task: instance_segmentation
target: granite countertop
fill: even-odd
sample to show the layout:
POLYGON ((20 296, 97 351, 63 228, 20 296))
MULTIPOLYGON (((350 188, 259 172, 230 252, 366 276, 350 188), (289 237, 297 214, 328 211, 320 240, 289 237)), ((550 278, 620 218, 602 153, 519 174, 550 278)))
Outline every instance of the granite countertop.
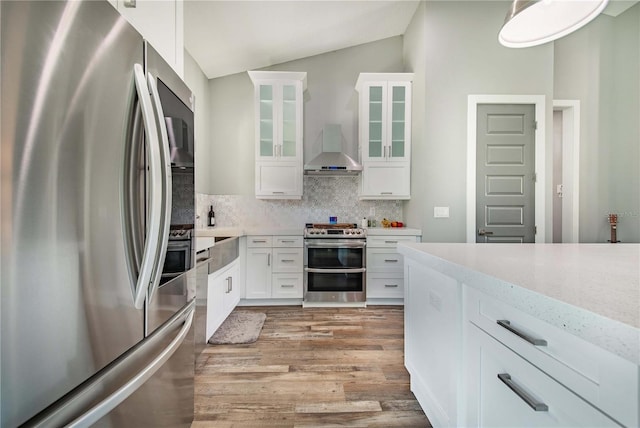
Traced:
POLYGON ((397 246, 400 253, 457 280, 461 283, 474 287, 521 310, 634 362, 640 365, 640 244, 466 244, 404 243, 397 246))

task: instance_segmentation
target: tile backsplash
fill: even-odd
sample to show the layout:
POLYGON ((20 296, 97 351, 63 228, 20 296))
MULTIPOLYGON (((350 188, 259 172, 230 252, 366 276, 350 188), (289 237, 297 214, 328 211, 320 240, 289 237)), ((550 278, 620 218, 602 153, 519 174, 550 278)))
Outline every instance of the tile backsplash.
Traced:
POLYGON ((303 228, 306 222, 329 223, 329 216, 337 216, 338 222, 357 223, 364 217, 376 219, 378 222, 384 218, 395 220, 402 220, 402 202, 393 200, 359 200, 358 195, 359 177, 323 177, 305 176, 303 183, 303 196, 301 200, 269 200, 257 199, 253 196, 237 195, 220 195, 196 194, 196 207, 197 213, 196 228, 206 228, 208 210, 212 204, 215 213, 217 227, 298 227, 303 228), (375 210, 375 216, 370 216, 371 208, 375 210))

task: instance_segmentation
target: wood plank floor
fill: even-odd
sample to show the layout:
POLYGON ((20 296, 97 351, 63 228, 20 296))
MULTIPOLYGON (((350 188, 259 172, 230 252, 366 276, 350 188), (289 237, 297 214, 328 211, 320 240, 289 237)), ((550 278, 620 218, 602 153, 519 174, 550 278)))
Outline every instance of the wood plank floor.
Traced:
POLYGON ((192 428, 225 427, 431 427, 429 422, 409 388, 409 376, 403 364, 403 308, 399 306, 382 306, 363 308, 306 308, 288 307, 240 307, 235 310, 264 312, 268 315, 257 343, 242 345, 209 345, 197 359, 195 383, 195 417, 192 428))

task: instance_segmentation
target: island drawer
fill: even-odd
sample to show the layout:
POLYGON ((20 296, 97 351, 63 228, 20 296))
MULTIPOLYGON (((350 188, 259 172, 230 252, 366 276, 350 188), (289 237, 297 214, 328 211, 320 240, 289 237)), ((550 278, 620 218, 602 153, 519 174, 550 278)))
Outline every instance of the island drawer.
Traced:
POLYGON ((481 329, 590 403, 626 426, 637 426, 640 420, 638 412, 638 387, 639 371, 638 366, 572 334, 511 306, 467 285, 464 289, 464 300, 465 316, 469 322, 481 329))

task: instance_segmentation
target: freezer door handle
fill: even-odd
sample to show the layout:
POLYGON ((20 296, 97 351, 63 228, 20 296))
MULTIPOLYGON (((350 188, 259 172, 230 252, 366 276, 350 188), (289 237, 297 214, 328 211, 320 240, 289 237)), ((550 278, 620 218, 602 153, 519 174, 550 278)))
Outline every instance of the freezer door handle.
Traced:
POLYGON ((159 232, 162 221, 162 191, 161 187, 162 179, 162 159, 156 123, 153 112, 153 106, 143 70, 141 64, 134 64, 134 79, 140 105, 146 137, 148 144, 148 169, 149 173, 148 188, 149 214, 148 233, 146 237, 139 273, 134 288, 134 306, 139 309, 143 308, 146 296, 153 279, 154 270, 157 259, 157 251, 159 244, 159 232))
POLYGON ((162 202, 161 223, 159 232, 160 240, 156 255, 149 292, 149 302, 152 298, 158 287, 162 272, 164 260, 166 256, 170 227, 172 200, 172 183, 171 162, 167 129, 165 123, 164 114, 157 87, 156 79, 150 72, 148 75, 148 85, 155 115, 159 138, 158 141, 161 158, 162 192, 162 202))
POLYGON ((152 362, 139 372, 128 382, 121 387, 98 404, 71 422, 67 427, 77 428, 89 426, 93 424, 102 418, 127 398, 148 380, 175 352, 182 343, 190 330, 192 324, 195 311, 193 307, 179 333, 172 341, 152 362))

